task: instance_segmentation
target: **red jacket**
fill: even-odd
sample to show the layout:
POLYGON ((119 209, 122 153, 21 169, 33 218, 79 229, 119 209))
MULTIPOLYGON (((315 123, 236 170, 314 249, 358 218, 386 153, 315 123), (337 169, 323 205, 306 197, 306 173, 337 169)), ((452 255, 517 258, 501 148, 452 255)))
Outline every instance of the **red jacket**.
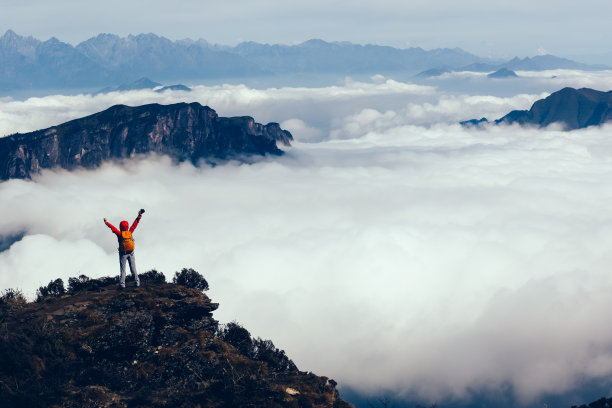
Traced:
MULTIPOLYGON (((121 243, 122 238, 121 231, 125 231, 128 230, 128 225, 129 225, 127 221, 121 221, 120 226, 120 230, 117 229, 117 228, 107 221, 105 221, 105 223, 117 237, 118 238, 118 242, 121 243)), ((130 232, 133 232, 136 228, 141 218, 142 214, 139 213, 137 217, 134 221, 132 225, 129 229, 130 232)))

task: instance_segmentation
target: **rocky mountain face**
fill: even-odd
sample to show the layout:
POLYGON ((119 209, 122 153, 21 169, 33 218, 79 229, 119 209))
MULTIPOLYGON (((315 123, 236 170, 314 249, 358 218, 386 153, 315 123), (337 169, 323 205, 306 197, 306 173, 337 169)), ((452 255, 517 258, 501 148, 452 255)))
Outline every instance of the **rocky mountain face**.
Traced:
POLYGON ((191 160, 195 165, 201 159, 213 162, 221 160, 246 158, 251 155, 282 154, 276 143, 288 146, 293 139, 289 132, 281 129, 277 123, 259 124, 250 117, 219 117, 213 109, 196 103, 181 103, 170 105, 153 104, 134 107, 116 105, 102 112, 45 129, 25 134, 15 134, 0 139, 0 179, 27 178, 43 169, 58 167, 71 170, 78 167, 93 168, 106 161, 132 158, 149 153, 167 155, 179 161, 191 160))
MULTIPOLYGON (((600 125, 612 121, 612 91, 604 92, 586 88, 577 89, 566 87, 541 100, 536 101, 529 110, 514 110, 503 117, 494 121, 495 124, 515 124, 545 127, 554 123, 560 124, 567 130, 571 130, 600 125)), ((478 120, 474 119, 460 123, 467 126, 481 126, 489 122, 485 117, 478 120)))
POLYGON ((555 123, 563 124, 566 130, 572 130, 605 123, 612 120, 612 91, 603 92, 587 88, 577 89, 566 87, 541 100, 535 102, 529 110, 516 110, 495 121, 496 123, 509 124, 517 123, 523 125, 536 125, 542 127, 555 123))
POLYGON ((612 408, 612 398, 607 398, 603 397, 598 400, 592 402, 587 405, 588 404, 583 404, 579 406, 573 406, 570 408, 612 408))
POLYGON ((2 408, 33 407, 95 408, 152 407, 268 407, 351 408, 349 404, 340 399, 333 380, 298 370, 290 359, 269 340, 252 339, 246 329, 234 323, 221 327, 211 314, 218 306, 199 290, 181 285, 166 283, 150 271, 141 277, 142 284, 140 288, 129 287, 121 292, 117 288, 117 278, 90 280, 83 276, 71 279, 71 290, 65 291, 61 280, 51 282, 36 302, 26 303, 21 295, 5 291, 0 300, 0 400, 2 408))

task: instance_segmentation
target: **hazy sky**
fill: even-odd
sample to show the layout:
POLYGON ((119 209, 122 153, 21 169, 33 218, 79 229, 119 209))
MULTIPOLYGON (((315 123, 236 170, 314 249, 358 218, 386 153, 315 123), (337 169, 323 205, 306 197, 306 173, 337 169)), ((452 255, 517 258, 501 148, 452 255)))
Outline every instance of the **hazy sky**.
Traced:
POLYGON ((564 55, 611 53, 612 47, 609 38, 609 18, 612 14, 612 2, 605 0, 585 0, 578 2, 566 2, 554 0, 474 1, 441 0, 430 2, 403 2, 395 0, 336 2, 317 0, 301 1, 265 0, 257 2, 242 0, 218 2, 192 0, 164 1, 109 0, 104 2, 74 0, 1 0, 0 30, 12 29, 23 35, 32 35, 43 40, 55 36, 64 41, 75 44, 99 33, 106 32, 122 35, 152 32, 172 39, 203 38, 211 42, 230 45, 249 40, 272 43, 297 43, 313 38, 336 41, 390 45, 399 47, 420 46, 428 49, 442 47, 460 47, 483 56, 506 57, 517 56, 532 56, 542 52, 564 55))
MULTIPOLYGON (((0 134, 48 126, 120 103, 199 101, 226 115, 251 113, 259 121, 279 120, 298 140, 283 158, 270 158, 254 164, 195 168, 189 164, 174 166, 165 158, 106 165, 95 171, 47 172, 31 181, 14 180, 0 183, 0 235, 27 234, 0 255, 0 288, 17 287, 32 296, 36 288, 58 277, 115 275, 118 271, 116 241, 101 220, 133 219, 139 207, 148 209, 135 234, 139 271, 156 268, 170 276, 182 267, 192 267, 203 273, 211 285, 210 296, 221 305, 215 316, 223 322, 239 320, 256 336, 273 339, 304 370, 317 372, 364 391, 386 389, 401 393, 414 393, 433 402, 445 397, 463 398, 475 390, 495 390, 510 386, 523 401, 533 401, 543 394, 569 392, 589 380, 606 380, 612 373, 612 329, 608 323, 612 288, 612 216, 607 205, 612 199, 612 143, 610 126, 569 132, 496 126, 482 131, 458 127, 456 121, 483 115, 495 118, 513 109, 524 109, 545 95, 519 94, 510 97, 447 94, 439 90, 375 77, 371 82, 353 82, 326 88, 251 89, 243 85, 196 87, 192 93, 140 91, 102 95, 49 96, 18 101, 0 99, 0 134)), ((560 86, 588 82, 601 89, 611 83, 612 74, 567 72, 539 74, 560 86)))

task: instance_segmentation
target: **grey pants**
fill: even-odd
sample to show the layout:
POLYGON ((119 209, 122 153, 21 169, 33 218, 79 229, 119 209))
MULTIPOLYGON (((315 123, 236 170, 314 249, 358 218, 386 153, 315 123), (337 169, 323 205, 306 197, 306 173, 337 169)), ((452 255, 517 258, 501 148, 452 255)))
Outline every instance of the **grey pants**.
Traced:
POLYGON ((130 270, 136 282, 136 286, 140 286, 140 283, 136 268, 134 252, 130 252, 132 253, 119 254, 120 270, 120 286, 125 287, 126 274, 125 267, 126 259, 129 264, 130 270))

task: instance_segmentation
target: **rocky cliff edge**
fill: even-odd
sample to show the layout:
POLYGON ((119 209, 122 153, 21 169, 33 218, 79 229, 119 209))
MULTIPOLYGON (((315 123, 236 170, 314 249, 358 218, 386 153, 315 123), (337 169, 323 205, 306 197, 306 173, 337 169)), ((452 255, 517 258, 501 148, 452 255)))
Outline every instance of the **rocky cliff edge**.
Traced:
POLYGON ((59 168, 71 170, 79 167, 94 168, 106 161, 130 159, 151 153, 169 156, 178 161, 189 160, 195 164, 202 160, 212 162, 234 159, 243 160, 252 155, 279 155, 283 153, 276 144, 289 146, 293 139, 291 133, 280 128, 279 124, 274 122, 262 125, 250 117, 219 117, 213 109, 196 103, 179 103, 170 105, 152 104, 134 107, 115 105, 104 111, 56 126, 24 134, 16 134, 0 138, 0 180, 15 178, 28 178, 44 169, 59 168))
POLYGON ((0 397, 3 407, 273 407, 351 408, 349 404, 340 399, 333 380, 298 370, 290 359, 269 340, 252 339, 245 328, 233 323, 221 327, 211 314, 218 306, 199 290, 181 285, 143 279, 141 288, 129 287, 123 291, 117 290, 116 279, 77 281, 79 288, 66 292, 57 290, 57 285, 36 302, 26 303, 21 295, 5 292, 0 305, 0 397))

